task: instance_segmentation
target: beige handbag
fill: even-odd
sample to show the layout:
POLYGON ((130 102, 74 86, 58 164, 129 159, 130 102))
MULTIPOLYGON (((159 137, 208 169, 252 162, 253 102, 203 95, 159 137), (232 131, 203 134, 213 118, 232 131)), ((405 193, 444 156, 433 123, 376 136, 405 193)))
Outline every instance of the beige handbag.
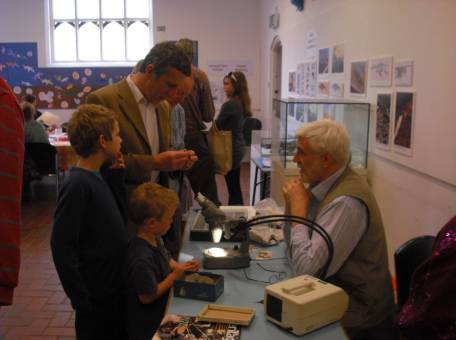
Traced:
POLYGON ((209 148, 214 160, 215 168, 215 172, 218 174, 224 175, 232 169, 232 132, 230 131, 219 130, 216 125, 215 121, 213 121, 212 126, 210 130, 206 132, 209 148))

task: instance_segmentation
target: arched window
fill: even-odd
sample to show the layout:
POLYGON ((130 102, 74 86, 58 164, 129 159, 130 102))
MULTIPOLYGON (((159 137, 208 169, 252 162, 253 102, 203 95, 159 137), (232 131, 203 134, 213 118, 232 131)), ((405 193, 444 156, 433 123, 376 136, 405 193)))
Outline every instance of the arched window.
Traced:
POLYGON ((80 64, 98 62, 119 63, 139 60, 145 56, 153 44, 152 33, 152 15, 151 0, 47 0, 49 5, 51 57, 51 64, 64 63, 80 64))

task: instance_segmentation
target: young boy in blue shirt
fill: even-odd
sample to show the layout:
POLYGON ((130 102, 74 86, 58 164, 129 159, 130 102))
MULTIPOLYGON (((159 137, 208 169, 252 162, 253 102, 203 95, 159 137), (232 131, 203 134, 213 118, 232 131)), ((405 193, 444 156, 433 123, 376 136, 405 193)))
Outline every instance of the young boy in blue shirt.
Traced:
POLYGON ((54 262, 64 290, 71 301, 72 307, 76 310, 75 326, 77 339, 125 339, 125 332, 123 326, 121 282, 121 269, 130 236, 126 224, 127 220, 126 205, 122 203, 122 197, 126 197, 123 185, 123 162, 120 150, 122 140, 119 134, 119 126, 113 112, 99 105, 82 105, 73 114, 68 126, 69 139, 73 148, 80 158, 76 166, 72 168, 60 191, 54 217, 54 222, 51 240, 51 246, 54 262))
POLYGON ((130 243, 127 252, 124 268, 124 286, 125 326, 130 340, 150 340, 158 328, 165 312, 170 290, 175 280, 183 277, 185 271, 197 271, 199 267, 199 261, 191 261, 181 264, 174 261, 162 244, 161 238, 169 229, 179 201, 176 193, 155 183, 144 183, 135 189, 130 197, 129 204, 130 219, 137 226, 137 233, 130 243))

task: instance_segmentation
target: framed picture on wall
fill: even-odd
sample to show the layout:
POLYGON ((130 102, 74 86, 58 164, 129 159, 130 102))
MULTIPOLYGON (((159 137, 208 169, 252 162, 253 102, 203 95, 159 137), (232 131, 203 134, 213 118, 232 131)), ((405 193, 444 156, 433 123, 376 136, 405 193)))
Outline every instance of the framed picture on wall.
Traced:
POLYGON ((377 93, 377 101, 375 113, 375 143, 376 147, 386 150, 390 150, 391 146, 391 141, 392 119, 391 113, 392 101, 392 93, 377 93))
POLYGON ((296 84, 297 86, 296 79, 296 71, 289 71, 288 76, 289 74, 288 81, 288 92, 292 94, 296 94, 297 89, 296 84))
POLYGON ((392 55, 388 57, 383 57, 379 58, 371 59, 370 63, 369 82, 370 86, 391 86, 392 74, 392 64, 393 60, 392 55))
POLYGON ((393 143, 393 151, 410 156, 412 155, 414 130, 414 114, 415 91, 410 91, 408 92, 396 92, 395 99, 394 124, 393 143))
POLYGON ((303 95, 305 86, 304 87, 305 69, 305 63, 303 62, 299 62, 298 64, 297 62, 296 75, 296 93, 299 95, 303 95))
POLYGON ((303 88, 303 95, 307 97, 315 97, 317 94, 317 61, 315 60, 304 62, 303 88))
POLYGON ((344 44, 339 44, 334 46, 333 45, 332 54, 332 73, 337 74, 344 73, 344 44))
POLYGON ((327 75, 329 72, 330 62, 330 49, 328 48, 321 48, 320 50, 319 48, 318 59, 318 74, 321 75, 327 75))
POLYGON ((328 81, 319 81, 317 85, 317 92, 319 97, 329 97, 330 89, 330 82, 328 81))
POLYGON ((413 61, 409 60, 405 61, 403 61, 397 62, 394 66, 394 84, 397 86, 412 86, 413 80, 413 61))
POLYGON ((355 61, 351 63, 350 91, 351 96, 360 96, 364 97, 366 95, 367 87, 367 61, 355 61))
POLYGON ((330 87, 330 96, 336 98, 343 98, 344 96, 344 83, 342 82, 331 82, 330 87))

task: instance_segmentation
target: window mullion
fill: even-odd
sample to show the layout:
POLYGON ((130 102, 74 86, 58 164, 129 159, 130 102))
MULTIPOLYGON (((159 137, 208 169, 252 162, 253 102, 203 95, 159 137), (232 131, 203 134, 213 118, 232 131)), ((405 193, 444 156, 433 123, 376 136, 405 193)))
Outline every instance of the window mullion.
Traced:
POLYGON ((77 9, 77 0, 74 0, 75 18, 74 17, 75 22, 76 46, 76 61, 79 62, 80 62, 79 55, 79 21, 77 9))
POLYGON ((128 47, 127 42, 127 24, 128 24, 127 20, 126 5, 126 1, 128 0, 124 0, 124 18, 123 22, 124 30, 124 47, 125 45, 124 52, 124 60, 127 61, 127 51, 128 47))
POLYGON ((100 47, 100 61, 104 61, 103 46, 103 30, 102 11, 102 7, 101 0, 98 0, 99 4, 99 29, 100 47))

